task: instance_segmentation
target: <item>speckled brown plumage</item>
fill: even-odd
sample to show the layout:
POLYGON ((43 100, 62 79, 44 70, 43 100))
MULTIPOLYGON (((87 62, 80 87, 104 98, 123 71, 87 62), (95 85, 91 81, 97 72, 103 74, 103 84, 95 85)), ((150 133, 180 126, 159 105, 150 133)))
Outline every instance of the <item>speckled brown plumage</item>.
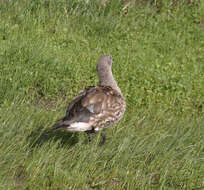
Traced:
POLYGON ((113 77, 111 67, 112 69, 112 57, 108 55, 103 55, 100 59, 97 65, 97 69, 99 77, 99 85, 85 88, 78 96, 74 98, 72 102, 69 105, 65 117, 62 119, 55 125, 54 130, 62 129, 66 128, 69 131, 88 131, 88 135, 92 132, 97 132, 109 126, 114 124, 120 120, 124 114, 126 106, 125 101, 119 87, 117 86, 116 82, 113 77))

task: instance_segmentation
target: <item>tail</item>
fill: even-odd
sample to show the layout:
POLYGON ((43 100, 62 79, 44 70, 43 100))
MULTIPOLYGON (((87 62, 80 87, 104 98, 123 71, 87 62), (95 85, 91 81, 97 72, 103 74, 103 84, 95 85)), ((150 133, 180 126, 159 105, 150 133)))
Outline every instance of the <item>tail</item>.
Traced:
POLYGON ((64 120, 63 119, 59 120, 53 127, 52 130, 55 131, 67 128, 69 125, 68 123, 68 125, 64 123, 66 122, 62 121, 64 120))
POLYGON ((67 128, 67 126, 58 126, 54 125, 52 130, 55 131, 67 128))
POLYGON ((79 118, 75 117, 71 119, 70 120, 65 118, 62 119, 57 122, 53 127, 53 131, 64 129, 66 128, 69 131, 84 131, 91 130, 92 128, 91 124, 89 123, 77 120, 77 119, 81 119, 79 118))

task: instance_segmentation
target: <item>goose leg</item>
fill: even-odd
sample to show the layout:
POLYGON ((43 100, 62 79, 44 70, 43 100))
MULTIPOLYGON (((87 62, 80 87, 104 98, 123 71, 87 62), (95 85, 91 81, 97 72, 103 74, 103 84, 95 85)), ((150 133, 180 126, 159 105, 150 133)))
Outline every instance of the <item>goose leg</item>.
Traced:
POLYGON ((93 138, 93 136, 95 133, 95 131, 93 130, 89 130, 91 131, 86 131, 86 132, 88 136, 89 142, 91 142, 93 138))
MULTIPOLYGON (((86 132, 88 136, 89 142, 91 142, 93 138, 94 134, 98 134, 98 130, 97 132, 93 130, 88 131, 86 132)), ((106 134, 103 132, 101 132, 101 139, 99 143, 99 146, 105 145, 104 144, 106 140, 106 134)))
POLYGON ((105 145, 104 144, 106 140, 106 134, 103 132, 101 132, 101 140, 99 144, 99 146, 105 145))

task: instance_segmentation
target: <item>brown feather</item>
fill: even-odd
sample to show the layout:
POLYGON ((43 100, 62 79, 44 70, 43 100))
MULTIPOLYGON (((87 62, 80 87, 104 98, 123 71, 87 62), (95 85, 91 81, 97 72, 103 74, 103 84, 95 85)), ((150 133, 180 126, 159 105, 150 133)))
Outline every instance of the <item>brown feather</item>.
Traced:
POLYGON ((117 109, 120 109, 120 106, 125 106, 123 97, 115 90, 108 86, 97 86, 95 87, 88 87, 75 98, 69 105, 67 109, 67 113, 65 117, 61 120, 60 121, 56 127, 55 125, 55 129, 66 128, 65 126, 69 126, 71 123, 76 122, 89 122, 91 121, 93 128, 99 127, 101 129, 112 123, 113 123, 118 120, 116 115, 115 114, 117 113, 117 109))
POLYGON ((94 131, 98 131, 111 125, 117 122, 121 119, 124 114, 126 108, 126 104, 120 89, 117 84, 112 74, 112 60, 113 62, 112 56, 108 55, 102 55, 97 65, 97 69, 99 80, 99 85, 94 87, 94 86, 87 87, 76 97, 72 101, 69 105, 67 109, 65 117, 59 121, 54 127, 54 131, 55 130, 66 128, 69 131, 87 131, 92 133, 94 131))

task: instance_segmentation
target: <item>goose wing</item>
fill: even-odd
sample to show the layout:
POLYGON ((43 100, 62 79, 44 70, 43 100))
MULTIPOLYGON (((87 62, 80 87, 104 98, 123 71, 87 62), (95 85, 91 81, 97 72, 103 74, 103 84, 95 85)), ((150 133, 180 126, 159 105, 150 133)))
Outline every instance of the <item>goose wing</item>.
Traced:
POLYGON ((103 113, 111 107, 111 103, 115 102, 114 101, 114 97, 120 96, 110 87, 106 86, 97 86, 95 87, 88 87, 86 88, 76 97, 73 100, 69 105, 67 109, 66 116, 62 119, 55 125, 54 130, 65 128, 66 128, 74 124, 74 127, 79 126, 80 123, 80 130, 84 130, 83 131, 92 129, 92 127, 90 123, 90 118, 93 118, 101 113, 103 113))

